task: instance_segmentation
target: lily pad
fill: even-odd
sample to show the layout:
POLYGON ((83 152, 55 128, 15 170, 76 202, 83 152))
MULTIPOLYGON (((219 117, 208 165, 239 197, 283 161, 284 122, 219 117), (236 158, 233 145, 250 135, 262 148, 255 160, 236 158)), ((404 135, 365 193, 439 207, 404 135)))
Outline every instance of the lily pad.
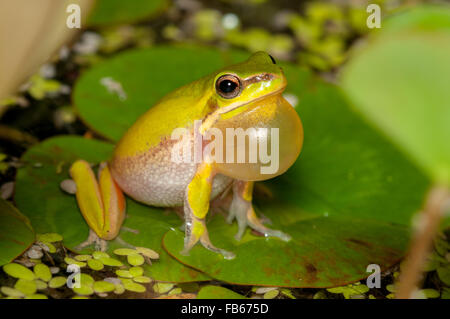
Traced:
POLYGON ((367 277, 366 268, 368 264, 377 264, 385 268, 399 261, 408 243, 408 233, 406 228, 368 221, 333 217, 324 217, 312 218, 298 222, 286 227, 279 227, 294 238, 288 243, 275 239, 268 239, 254 236, 247 232, 241 243, 236 242, 232 236, 238 231, 236 225, 230 226, 220 217, 216 217, 208 225, 212 242, 237 254, 234 260, 225 260, 220 256, 199 246, 194 247, 188 257, 179 254, 183 247, 183 234, 176 230, 171 231, 164 237, 164 244, 177 259, 200 270, 204 271, 212 277, 234 284, 309 288, 340 286, 367 277))
POLYGON ((129 23, 140 21, 161 11, 167 6, 169 0, 154 0, 150 1, 134 0, 129 0, 125 1, 119 0, 98 0, 89 16, 88 23, 91 26, 108 26, 112 24, 129 23))
POLYGON ((10 262, 28 248, 34 241, 35 235, 31 226, 27 218, 23 215, 14 207, 3 199, 0 199, 0 266, 10 262))
POLYGON ((415 162, 437 183, 450 186, 450 92, 447 87, 450 82, 450 9, 447 5, 431 9, 419 8, 392 18, 390 22, 391 28, 370 39, 366 45, 360 47, 354 52, 353 57, 343 70, 342 78, 345 89, 355 106, 367 119, 388 136, 415 162))
POLYGON ((209 285, 204 287, 198 292, 197 299, 246 299, 245 297, 226 288, 218 286, 209 285))
POLYGON ((302 119, 305 133, 304 147, 298 160, 287 173, 264 184, 271 195, 268 199, 255 193, 255 205, 258 212, 272 221, 270 227, 283 230, 294 238, 288 243, 276 239, 257 237, 250 234, 249 229, 241 242, 236 242, 232 236, 238 231, 236 225, 228 226, 220 216, 213 217, 207 225, 213 243, 222 248, 233 251, 237 257, 232 260, 226 260, 200 246, 193 248, 189 256, 180 255, 183 243, 183 233, 172 229, 164 238, 164 246, 170 254, 182 262, 215 278, 235 284, 286 287, 328 287, 339 286, 358 281, 367 276, 367 265, 374 263, 385 269, 396 263, 404 254, 409 238, 409 228, 411 217, 420 207, 430 181, 404 155, 353 112, 339 89, 332 85, 316 81, 303 96, 296 108, 302 119))
MULTIPOLYGON (((45 233, 54 232, 62 235, 64 239, 63 244, 72 250, 87 238, 89 232, 88 227, 80 213, 74 196, 67 194, 61 190, 59 185, 62 180, 69 178, 68 170, 72 162, 80 157, 92 163, 98 163, 109 158, 113 148, 112 144, 70 136, 52 138, 29 149, 21 159, 27 164, 18 170, 16 182, 15 200, 18 206, 31 221, 38 233, 45 233)), ((125 221, 124 226, 138 231, 139 233, 122 231, 120 237, 128 243, 140 247, 148 247, 160 254, 160 259, 151 265, 144 265, 147 275, 157 280, 179 282, 205 280, 209 278, 182 265, 166 254, 161 246, 162 235, 172 227, 179 227, 182 222, 175 214, 161 209, 144 206, 128 198, 127 203, 127 212, 129 217, 125 221)), ((109 244, 109 251, 112 256, 115 248, 122 248, 123 244, 114 241, 109 244)), ((92 253, 92 249, 85 249, 83 253, 92 253)))

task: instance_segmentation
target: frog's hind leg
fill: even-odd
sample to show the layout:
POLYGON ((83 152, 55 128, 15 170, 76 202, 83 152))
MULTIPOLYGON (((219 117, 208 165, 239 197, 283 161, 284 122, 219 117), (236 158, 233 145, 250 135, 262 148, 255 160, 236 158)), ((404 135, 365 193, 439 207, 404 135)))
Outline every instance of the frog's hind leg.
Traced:
POLYGON ((185 235, 184 248, 180 253, 184 255, 188 255, 191 248, 199 241, 201 242, 204 247, 210 250, 223 255, 225 259, 231 259, 235 257, 233 253, 216 247, 211 243, 205 223, 205 217, 208 212, 214 174, 211 164, 204 163, 199 165, 193 178, 186 189, 184 202, 185 224, 185 235))
POLYGON ((70 173, 77 187, 76 196, 79 208, 91 231, 87 240, 78 246, 78 248, 83 248, 93 243, 95 244, 96 249, 105 250, 107 246, 106 241, 114 239, 118 234, 121 226, 125 217, 125 199, 122 192, 114 180, 106 163, 101 163, 98 172, 98 182, 89 164, 83 160, 78 160, 71 165, 70 173))
POLYGON ((230 223, 236 218, 238 225, 238 232, 235 236, 236 240, 241 240, 247 226, 267 236, 277 237, 285 241, 289 241, 292 238, 288 235, 278 230, 273 230, 265 227, 255 213, 252 204, 252 195, 254 182, 250 182, 235 180, 233 184, 233 199, 230 208, 230 212, 227 221, 230 223))

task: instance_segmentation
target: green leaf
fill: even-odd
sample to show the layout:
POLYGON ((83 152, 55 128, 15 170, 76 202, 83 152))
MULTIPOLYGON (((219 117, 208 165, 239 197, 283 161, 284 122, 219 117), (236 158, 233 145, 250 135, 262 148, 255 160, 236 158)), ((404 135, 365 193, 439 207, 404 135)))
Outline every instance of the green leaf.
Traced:
MULTIPOLYGON (((64 239, 63 244, 70 249, 73 249, 88 237, 88 227, 79 211, 75 197, 67 194, 60 189, 60 182, 69 177, 68 170, 71 164, 77 159, 82 158, 92 163, 98 163, 109 158, 113 148, 112 144, 70 136, 62 136, 49 139, 29 149, 22 158, 23 162, 28 164, 18 170, 16 184, 15 200, 18 206, 30 220, 38 233, 47 233, 54 232, 62 235, 64 239)), ((132 232, 122 231, 120 237, 128 243, 136 246, 149 247, 160 254, 160 259, 151 265, 144 266, 148 275, 157 280, 179 282, 205 280, 207 277, 177 262, 167 255, 161 247, 161 237, 172 227, 179 227, 182 222, 174 213, 168 214, 162 209, 154 208, 142 205, 128 198, 127 203, 127 212, 129 217, 125 221, 124 226, 137 230, 138 234, 132 232)), ((114 241, 109 244, 109 252, 112 253, 116 249, 124 246, 114 241)), ((87 249, 83 252, 93 252, 87 249)))
POLYGON ((246 299, 245 297, 228 289, 218 286, 209 285, 207 286, 202 287, 198 294, 196 299, 246 299))
POLYGON ((131 23, 139 21, 154 15, 162 11, 167 6, 168 2, 167 0, 153 0, 149 1, 135 0, 129 0, 125 1, 121 0, 98 0, 89 16, 88 22, 89 26, 109 26, 112 24, 127 23, 131 23))
POLYGON ((416 31, 421 31, 450 30, 450 13, 449 6, 445 7, 438 5, 429 4, 427 5, 421 5, 412 7, 402 12, 397 12, 393 17, 387 17, 383 23, 383 27, 379 31, 387 33, 400 32, 413 30, 416 31))
POLYGON ((23 215, 13 206, 4 200, 0 198, 0 266, 10 262, 28 248, 34 241, 35 235, 31 226, 27 218, 23 215))
POLYGON ((448 18, 450 14, 449 6, 433 10, 416 9, 391 20, 393 32, 384 31, 356 51, 343 71, 342 78, 344 86, 355 107, 365 115, 371 122, 391 139, 436 182, 450 186, 450 149, 448 145, 450 138, 450 91, 448 87, 450 80, 450 25, 448 18))

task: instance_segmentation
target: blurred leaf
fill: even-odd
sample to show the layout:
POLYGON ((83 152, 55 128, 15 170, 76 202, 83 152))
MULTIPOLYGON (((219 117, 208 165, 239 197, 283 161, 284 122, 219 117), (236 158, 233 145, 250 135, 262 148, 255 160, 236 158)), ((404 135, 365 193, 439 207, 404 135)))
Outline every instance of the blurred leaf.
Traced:
MULTIPOLYGON (((18 170, 16 184, 15 200, 18 206, 30 220, 37 233, 56 232, 64 237, 64 245, 70 249, 74 248, 88 237, 88 227, 79 211, 75 197, 64 193, 59 186, 62 180, 69 178, 68 170, 72 162, 80 158, 84 159, 91 163, 98 163, 109 158, 113 148, 112 144, 70 136, 62 136, 49 139, 29 149, 21 159, 28 164, 18 170)), ((146 264, 144 267, 147 274, 156 280, 181 282, 204 280, 208 278, 195 271, 185 267, 168 256, 161 247, 161 239, 164 233, 172 227, 179 227, 182 222, 173 212, 169 213, 163 210, 142 205, 128 198, 127 203, 127 217, 123 226, 139 231, 138 235, 124 230, 119 234, 121 238, 132 245, 151 248, 160 254, 160 259, 150 266, 146 264)), ((109 245, 109 252, 124 246, 113 240, 109 245)), ((93 252, 85 248, 84 252, 93 252)))
POLYGON ((427 5, 422 5, 414 7, 386 18, 387 19, 383 22, 383 26, 379 31, 386 33, 390 33, 406 31, 443 31, 445 30, 450 31, 450 5, 443 6, 441 5, 427 5))
POLYGON ((9 263, 23 252, 34 242, 35 236, 28 219, 24 216, 14 207, 3 199, 0 199, 0 266, 9 263))
POLYGON ((353 101, 355 107, 390 138, 437 183, 441 183, 450 186, 450 95, 448 87, 450 80, 450 22, 450 10, 448 6, 439 8, 439 12, 429 9, 420 9, 392 18, 390 24, 393 32, 386 31, 381 33, 365 46, 356 51, 343 72, 342 79, 344 87, 353 101))
POLYGON ((209 285, 204 287, 199 291, 199 292, 196 299, 246 299, 245 297, 228 289, 218 286, 209 285))
POLYGON ((89 26, 108 26, 112 24, 127 23, 131 23, 139 21, 149 17, 161 11, 168 5, 168 0, 153 0, 149 1, 135 0, 98 0, 89 16, 88 23, 89 26))

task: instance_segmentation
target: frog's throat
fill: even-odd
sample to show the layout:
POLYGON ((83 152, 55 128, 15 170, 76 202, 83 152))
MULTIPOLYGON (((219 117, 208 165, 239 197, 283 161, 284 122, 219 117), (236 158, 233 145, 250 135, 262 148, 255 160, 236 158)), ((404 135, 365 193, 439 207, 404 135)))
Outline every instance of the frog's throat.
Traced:
POLYGON ((246 102, 238 105, 232 105, 219 109, 208 115, 204 121, 202 123, 199 130, 200 133, 203 134, 216 123, 219 119, 221 115, 232 111, 245 106, 251 103, 254 103, 261 100, 271 96, 279 94, 284 91, 284 90, 286 86, 283 86, 277 90, 259 97, 251 101, 246 102))

